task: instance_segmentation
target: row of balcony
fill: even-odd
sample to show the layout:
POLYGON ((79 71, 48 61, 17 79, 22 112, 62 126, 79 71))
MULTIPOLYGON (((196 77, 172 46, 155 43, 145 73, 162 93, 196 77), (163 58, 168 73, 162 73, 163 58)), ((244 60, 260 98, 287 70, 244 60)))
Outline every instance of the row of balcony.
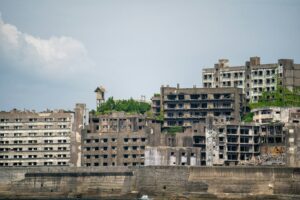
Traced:
POLYGON ((223 100, 225 99, 229 99, 233 98, 234 95, 229 93, 227 94, 202 94, 196 95, 198 94, 192 95, 179 95, 168 95, 164 96, 164 101, 185 101, 183 100, 190 101, 209 100, 215 100, 219 99, 223 100))
POLYGON ((42 157, 30 158, 26 157, 28 158, 24 157, 26 158, 23 157, 19 157, 21 158, 0 158, 0 161, 3 161, 7 160, 5 161, 14 160, 20 160, 18 161, 27 160, 48 160, 46 161, 53 160, 68 160, 71 158, 69 157, 48 157, 50 158, 46 157, 42 157))
POLYGON ((40 127, 38 126, 34 127, 26 126, 0 126, 0 131, 13 130, 30 130, 28 131, 35 130, 56 130, 69 129, 71 128, 65 125, 61 125, 63 126, 44 126, 40 127))
POLYGON ((183 110, 201 110, 199 109, 203 110, 218 109, 232 109, 234 108, 233 105, 216 105, 200 106, 201 105, 197 106, 192 106, 194 107, 188 106, 181 107, 177 106, 171 106, 165 105, 164 108, 164 110, 180 110, 178 111, 183 110))
POLYGON ((25 124, 37 124, 54 123, 70 122, 72 121, 68 118, 60 118, 56 119, 52 118, 41 118, 19 119, 15 119, 1 118, 0 120, 0 124, 3 123, 8 123, 25 124))

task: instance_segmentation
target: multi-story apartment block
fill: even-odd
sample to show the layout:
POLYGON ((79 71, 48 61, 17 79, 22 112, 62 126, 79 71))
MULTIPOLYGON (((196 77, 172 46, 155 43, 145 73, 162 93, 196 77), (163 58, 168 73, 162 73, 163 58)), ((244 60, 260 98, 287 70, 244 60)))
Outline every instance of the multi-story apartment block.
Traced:
POLYGON ((70 165, 70 153, 71 149, 70 144, 72 132, 72 125, 74 118, 74 113, 61 110, 40 112, 13 110, 9 112, 0 112, 0 166, 37 166, 60 165, 70 165))
POLYGON ((127 114, 123 112, 116 112, 108 115, 90 116, 90 123, 87 129, 82 135, 82 166, 129 166, 144 165, 145 155, 145 148, 147 144, 151 143, 152 139, 157 131, 149 125, 146 126, 146 119, 144 115, 138 114, 127 114))
POLYGON ((248 102, 257 102, 263 91, 275 91, 278 85, 282 86, 292 91, 295 87, 300 87, 300 64, 294 64, 294 61, 291 59, 279 59, 277 63, 269 64, 260 64, 260 57, 251 57, 249 62, 248 60, 243 66, 229 66, 229 61, 226 59, 220 59, 218 63, 212 68, 207 68, 203 69, 202 82, 203 80, 203 87, 208 88, 220 88, 235 87, 242 88, 248 102))
MULTIPOLYGON (((237 88, 195 88, 197 87, 189 88, 180 88, 179 85, 177 87, 161 86, 160 103, 160 107, 159 111, 162 110, 164 114, 164 122, 163 127, 181 126, 186 128, 190 127, 194 124, 201 123, 205 123, 207 116, 213 116, 221 121, 225 122, 236 121, 240 121, 240 117, 243 110, 244 102, 244 96, 241 89, 237 88)), ((151 104, 157 104, 158 100, 154 99, 156 100, 151 104)))
POLYGON ((285 161, 282 156, 285 151, 284 147, 285 145, 285 138, 286 134, 283 129, 284 123, 262 124, 258 124, 250 123, 246 124, 236 123, 231 123, 229 124, 214 124, 211 128, 207 128, 205 134, 207 136, 197 143, 206 144, 206 163, 208 166, 219 165, 234 165, 254 162, 251 164, 284 164, 285 161), (273 155, 275 159, 271 159, 273 155))

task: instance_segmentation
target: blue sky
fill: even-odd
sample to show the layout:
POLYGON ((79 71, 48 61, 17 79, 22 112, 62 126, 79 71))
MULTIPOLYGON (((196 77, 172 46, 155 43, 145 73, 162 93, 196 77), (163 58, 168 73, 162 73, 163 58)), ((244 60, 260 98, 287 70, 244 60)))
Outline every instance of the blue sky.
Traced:
POLYGON ((221 58, 228 58, 231 65, 243 65, 250 56, 261 56, 261 63, 274 63, 281 58, 293 58, 296 63, 300 63, 300 1, 278 0, 243 0, 219 1, 209 0, 205 1, 197 0, 135 0, 109 0, 105 1, 95 0, 58 0, 30 1, 0 0, 0 110, 9 110, 13 108, 43 110, 47 108, 53 109, 58 108, 73 109, 75 102, 87 103, 90 109, 95 108, 95 98, 94 89, 99 85, 103 85, 107 90, 107 96, 113 96, 117 99, 126 99, 131 97, 138 99, 143 94, 149 99, 153 93, 159 92, 160 86, 168 84, 175 86, 177 82, 183 87, 201 86, 201 72, 203 67, 211 67, 221 58))

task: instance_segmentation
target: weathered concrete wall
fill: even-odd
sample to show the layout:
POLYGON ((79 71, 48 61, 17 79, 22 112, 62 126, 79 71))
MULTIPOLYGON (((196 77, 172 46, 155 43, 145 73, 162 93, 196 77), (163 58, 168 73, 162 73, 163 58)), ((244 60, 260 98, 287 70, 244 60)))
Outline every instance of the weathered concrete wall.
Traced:
POLYGON ((208 167, 148 166, 146 167, 112 167, 108 168, 104 167, 82 168, 62 168, 58 167, 46 168, 3 168, 0 172, 0 199, 17 199, 26 198, 30 199, 34 198, 38 199, 47 198, 102 198, 100 199, 133 198, 145 194, 156 199, 211 199, 221 198, 250 199, 300 199, 300 168, 248 167, 208 167))
POLYGON ((191 199, 196 198, 222 198, 226 197, 231 198, 255 198, 258 196, 263 197, 263 199, 274 198, 284 198, 287 194, 289 199, 296 198, 300 198, 300 168, 279 168, 243 167, 234 167, 236 168, 223 167, 150 167, 142 168, 137 171, 137 190, 143 193, 159 196, 185 196, 191 199))
POLYGON ((114 197, 125 196, 131 192, 135 182, 133 174, 133 171, 127 168, 115 167, 111 169, 103 167, 101 168, 58 168, 39 168, 17 169, 2 169, 0 173, 0 199, 5 199, 9 198, 11 199, 26 198, 30 199, 34 198, 38 199, 47 198, 85 198, 114 197))
POLYGON ((168 146, 151 147, 147 146, 145 152, 145 166, 175 166, 177 165, 200 166, 201 162, 200 157, 201 152, 199 151, 202 149, 195 147, 166 147, 168 146))
POLYGON ((74 120, 72 128, 71 143, 71 151, 70 166, 75 167, 73 166, 77 167, 81 166, 81 151, 82 153, 81 146, 81 132, 85 125, 86 126, 88 122, 88 116, 86 106, 85 104, 76 104, 76 106, 74 110, 75 112, 74 120))

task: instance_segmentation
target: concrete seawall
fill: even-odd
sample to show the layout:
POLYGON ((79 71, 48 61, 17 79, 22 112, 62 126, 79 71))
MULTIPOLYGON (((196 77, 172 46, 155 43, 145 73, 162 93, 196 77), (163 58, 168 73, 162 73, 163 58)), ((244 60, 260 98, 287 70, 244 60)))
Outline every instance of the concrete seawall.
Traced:
POLYGON ((48 168, 2 168, 0 172, 0 199, 20 199, 65 198, 120 199, 130 199, 135 198, 143 194, 147 194, 155 199, 214 199, 218 198, 222 199, 226 198, 245 199, 300 199, 300 168, 272 167, 194 167, 148 166, 146 167, 103 167, 81 168, 54 167, 48 168))

